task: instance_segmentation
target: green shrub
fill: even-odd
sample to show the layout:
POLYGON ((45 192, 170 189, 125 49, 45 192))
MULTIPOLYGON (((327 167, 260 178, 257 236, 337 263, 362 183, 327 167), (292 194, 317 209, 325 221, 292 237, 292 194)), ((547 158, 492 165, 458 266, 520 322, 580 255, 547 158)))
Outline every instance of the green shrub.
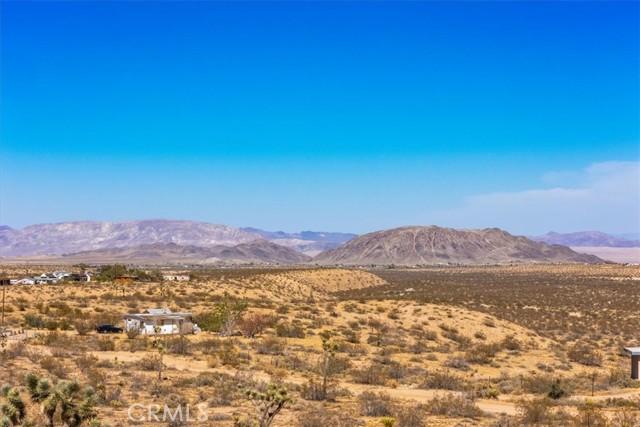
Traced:
POLYGON ((24 322, 25 326, 36 329, 42 329, 45 327, 45 323, 43 317, 39 315, 33 314, 27 314, 25 315, 24 316, 24 322))

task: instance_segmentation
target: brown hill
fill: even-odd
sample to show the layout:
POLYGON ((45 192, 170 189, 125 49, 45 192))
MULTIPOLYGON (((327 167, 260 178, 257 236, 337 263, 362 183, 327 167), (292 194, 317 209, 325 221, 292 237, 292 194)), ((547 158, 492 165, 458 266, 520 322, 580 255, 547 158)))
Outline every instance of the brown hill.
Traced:
POLYGON ((444 264, 489 264, 519 262, 524 263, 598 263, 603 261, 595 256, 576 253, 568 247, 535 242, 525 237, 515 236, 496 228, 477 230, 461 230, 431 226, 427 227, 413 226, 380 231, 363 235, 353 239, 336 249, 323 252, 314 258, 315 262, 326 265, 341 264, 348 265, 389 264, 406 265, 444 264))

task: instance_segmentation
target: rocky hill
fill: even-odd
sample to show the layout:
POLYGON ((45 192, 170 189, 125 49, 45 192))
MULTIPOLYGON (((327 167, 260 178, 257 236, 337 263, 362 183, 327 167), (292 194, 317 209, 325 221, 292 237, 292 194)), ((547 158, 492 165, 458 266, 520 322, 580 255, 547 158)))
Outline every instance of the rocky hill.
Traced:
POLYGON ((380 231, 357 237, 336 249, 323 252, 314 258, 314 262, 326 265, 342 264, 347 265, 391 264, 402 265, 450 264, 488 264, 517 262, 526 263, 597 263, 603 261, 595 256, 576 253, 568 247, 535 242, 525 237, 514 236, 502 230, 495 228, 479 230, 460 230, 433 226, 425 227, 414 226, 380 231))
POLYGON ((599 231, 585 231, 587 232, 563 233, 550 232, 540 236, 531 237, 531 239, 540 242, 544 242, 550 244, 557 244, 574 247, 612 247, 625 248, 640 247, 640 240, 634 240, 621 239, 599 231))

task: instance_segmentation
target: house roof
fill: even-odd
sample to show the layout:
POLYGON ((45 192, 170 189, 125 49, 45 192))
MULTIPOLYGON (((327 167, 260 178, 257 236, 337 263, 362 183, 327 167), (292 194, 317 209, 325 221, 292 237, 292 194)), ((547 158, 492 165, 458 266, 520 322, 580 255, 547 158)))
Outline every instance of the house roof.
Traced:
POLYGON ((640 347, 625 347, 625 350, 633 356, 640 356, 640 347))
POLYGON ((144 314, 161 315, 168 314, 172 314, 172 311, 168 308, 156 308, 154 309, 147 309, 142 313, 144 314))

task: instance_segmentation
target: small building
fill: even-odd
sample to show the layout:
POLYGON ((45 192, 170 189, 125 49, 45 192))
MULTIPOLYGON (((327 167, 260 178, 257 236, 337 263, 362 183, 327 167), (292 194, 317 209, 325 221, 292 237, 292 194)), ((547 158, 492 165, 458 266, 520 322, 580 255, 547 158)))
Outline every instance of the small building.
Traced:
POLYGON ((201 331, 194 322, 192 313, 182 312, 184 313, 174 312, 167 308, 159 308, 157 309, 148 309, 141 313, 135 314, 129 314, 124 316, 126 331, 136 331, 141 334, 155 335, 156 334, 189 334, 201 331))
POLYGON ((43 284, 52 283, 54 284, 58 282, 58 278, 52 274, 46 274, 44 273, 39 276, 34 277, 36 284, 43 284))
POLYGON ((188 275, 180 275, 172 274, 170 275, 163 275, 163 279, 167 281, 188 281, 190 280, 190 276, 188 275))
POLYGON ((631 357, 631 378, 636 379, 640 379, 640 347, 629 347, 624 350, 629 353, 630 353, 631 357))

